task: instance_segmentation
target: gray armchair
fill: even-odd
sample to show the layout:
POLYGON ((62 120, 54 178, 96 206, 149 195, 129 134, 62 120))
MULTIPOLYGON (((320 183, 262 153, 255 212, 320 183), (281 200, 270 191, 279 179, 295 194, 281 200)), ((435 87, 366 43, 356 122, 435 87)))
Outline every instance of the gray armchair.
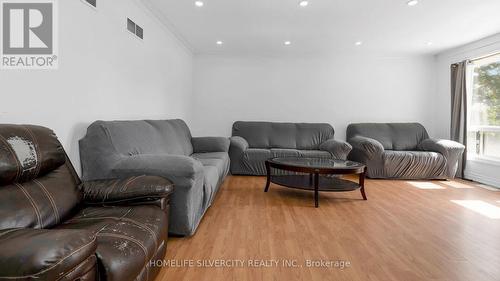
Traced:
POLYGON ((231 173, 241 175, 266 175, 265 161, 271 158, 278 157, 332 158, 345 160, 351 150, 351 146, 346 142, 333 139, 334 135, 334 130, 332 126, 328 124, 298 123, 247 122, 238 121, 234 123, 232 132, 231 143, 229 151, 231 162, 231 173))
POLYGON ((172 196, 169 229, 170 233, 178 235, 193 235, 206 210, 210 207, 222 183, 229 171, 229 139, 221 137, 192 137, 189 129, 183 120, 146 120, 144 121, 97 121, 88 128, 86 136, 80 141, 80 149, 83 177, 88 180, 123 178, 141 174, 159 176, 167 178, 175 184, 175 191, 172 196))
POLYGON ((347 131, 347 140, 354 147, 348 157, 351 160, 367 164, 367 176, 371 178, 423 179, 447 179, 454 178, 457 171, 459 160, 466 149, 463 145, 453 141, 431 139, 423 126, 417 123, 365 123, 349 125, 347 131))

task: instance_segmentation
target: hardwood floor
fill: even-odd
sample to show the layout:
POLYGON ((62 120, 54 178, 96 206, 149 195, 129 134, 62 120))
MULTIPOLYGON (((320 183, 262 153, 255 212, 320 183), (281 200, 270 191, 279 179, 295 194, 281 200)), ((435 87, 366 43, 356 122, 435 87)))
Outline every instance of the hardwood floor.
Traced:
POLYGON ((340 280, 500 280, 500 193, 480 188, 475 184, 463 181, 398 181, 366 180, 367 201, 363 201, 359 192, 320 194, 320 208, 314 208, 313 193, 271 185, 269 193, 263 193, 266 178, 231 176, 226 179, 213 205, 208 211, 194 236, 189 238, 169 238, 166 262, 176 261, 172 266, 164 266, 157 280, 340 280), (351 264, 341 269, 339 264, 334 263, 327 267, 307 267, 306 260, 347 261, 351 264), (234 261, 231 267, 197 267, 205 260, 211 261, 232 260, 242 260, 243 266, 234 261), (268 267, 252 260, 278 260, 278 265, 272 264, 268 267), (288 267, 283 265, 284 260, 289 262, 288 267))

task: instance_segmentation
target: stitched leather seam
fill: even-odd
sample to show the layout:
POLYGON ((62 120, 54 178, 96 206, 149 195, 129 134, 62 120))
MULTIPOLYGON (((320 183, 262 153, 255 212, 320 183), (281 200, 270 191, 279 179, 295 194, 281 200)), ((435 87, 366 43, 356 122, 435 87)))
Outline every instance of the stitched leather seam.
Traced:
POLYGON ((11 229, 6 231, 2 233, 0 233, 0 237, 1 237, 12 232, 14 232, 22 229, 23 228, 18 228, 16 229, 11 229))
MULTIPOLYGON (((124 217, 130 213, 132 209, 130 208, 120 217, 105 217, 89 218, 77 217, 66 221, 62 224, 67 224, 84 220, 88 220, 105 218, 109 218, 120 219, 124 217)), ((106 224, 102 229, 97 232, 98 233, 105 229, 109 224, 106 224)), ((86 214, 87 216, 90 214, 86 214)), ((98 211, 94 212, 95 213, 98 211)), ((91 214, 93 214, 92 212, 91 214)))
POLYGON ((164 193, 166 194, 151 195, 143 196, 139 196, 131 198, 122 199, 118 200, 107 201, 97 202, 86 202, 86 204, 91 205, 101 205, 105 204, 106 205, 110 205, 113 203, 131 202, 135 202, 140 201, 143 199, 152 199, 148 201, 153 201, 159 199, 167 198, 167 196, 171 193, 164 193))
POLYGON ((100 217, 96 218, 82 218, 74 219, 67 222, 75 222, 93 220, 105 219, 109 219, 124 220, 130 222, 141 228, 142 228, 151 234, 155 240, 155 248, 157 248, 157 238, 158 238, 155 232, 150 228, 146 225, 129 218, 123 217, 100 217))
POLYGON ((23 127, 28 133, 31 137, 35 145, 35 149, 37 154, 37 160, 38 158, 37 166, 35 172, 34 178, 36 178, 38 175, 41 169, 41 165, 42 161, 41 158, 40 147, 38 142, 31 130, 26 126, 23 126, 23 127))
POLYGON ((20 175, 21 169, 21 167, 19 159, 18 159, 16 154, 12 149, 10 145, 2 135, 0 135, 0 140, 5 144, 7 149, 11 152, 12 157, 14 160, 16 164, 17 171, 16 172, 16 176, 14 180, 15 181, 17 181, 20 175))
MULTIPOLYGON (((64 275, 57 279, 56 280, 56 281, 61 280, 61 279, 66 277, 76 271, 82 264, 86 262, 90 259, 91 259, 93 255, 92 255, 68 271, 66 272, 60 273, 64 275)), ((82 277, 84 275, 93 269, 96 265, 94 262, 94 266, 82 274, 81 273, 82 277)))
POLYGON ((17 183, 15 183, 16 186, 20 188, 20 189, 28 199, 28 200, 31 204, 34 210, 38 220, 39 227, 42 228, 43 228, 43 224, 42 222, 41 215, 37 206, 34 200, 31 196, 21 184, 17 183))
POLYGON ((126 182, 124 186, 121 188, 124 189, 128 186, 128 184, 134 180, 135 180, 136 177, 135 176, 130 178, 126 181, 126 182))
POLYGON ((126 191, 128 186, 133 182, 140 178, 144 177, 144 175, 140 175, 142 176, 138 176, 133 178, 128 182, 127 183, 123 188, 122 191, 126 191))
POLYGON ((104 196, 103 201, 104 202, 106 201, 108 197, 115 188, 119 181, 117 180, 110 189, 108 193, 104 196))
POLYGON ((158 238, 156 234, 151 228, 144 224, 137 221, 136 220, 125 217, 121 219, 132 223, 135 224, 141 228, 145 229, 145 230, 151 234, 154 240, 155 248, 156 249, 158 245, 157 244, 157 238, 158 238))
POLYGON ((58 261, 58 262, 49 267, 31 275, 21 276, 7 276, 9 277, 1 276, 0 278, 9 279, 13 279, 32 278, 37 278, 37 276, 51 270, 60 264, 65 260, 86 247, 93 244, 96 240, 96 237, 94 237, 93 240, 77 249, 58 261))
POLYGON ((59 213, 54 200, 52 196, 48 191, 44 185, 42 183, 35 179, 36 180, 33 180, 42 190, 50 202, 52 206, 56 220, 56 224, 59 224, 60 218, 59 213))

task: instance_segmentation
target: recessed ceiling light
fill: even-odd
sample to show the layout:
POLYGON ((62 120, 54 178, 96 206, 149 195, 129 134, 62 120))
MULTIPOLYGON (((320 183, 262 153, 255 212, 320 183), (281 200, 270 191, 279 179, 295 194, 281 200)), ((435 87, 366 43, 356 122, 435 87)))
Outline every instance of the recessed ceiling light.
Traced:
POLYGON ((284 45, 291 45, 291 41, 286 41, 285 40, 284 45))
POLYGON ((304 7, 308 6, 309 4, 309 2, 307 1, 300 1, 299 4, 299 6, 304 7))
POLYGON ((362 41, 358 41, 356 42, 355 43, 356 46, 360 46, 364 43, 362 41))
POLYGON ((433 42, 430 42, 430 41, 425 44, 428 46, 434 45, 433 44, 433 42))
POLYGON ((223 41, 216 41, 216 44, 219 45, 223 45, 223 41))
POLYGON ((409 0, 407 3, 408 6, 414 6, 418 4, 420 2, 417 0, 409 0))
POLYGON ((204 6, 204 2, 200 1, 195 1, 195 6, 199 7, 203 7, 204 6))

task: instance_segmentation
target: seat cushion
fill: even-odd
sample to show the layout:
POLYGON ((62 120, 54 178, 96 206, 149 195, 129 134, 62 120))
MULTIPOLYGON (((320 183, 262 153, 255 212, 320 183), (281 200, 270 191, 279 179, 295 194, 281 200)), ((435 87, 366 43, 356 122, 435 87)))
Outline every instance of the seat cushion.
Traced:
POLYGON ((333 156, 328 152, 326 151, 314 150, 307 150, 285 149, 271 149, 271 152, 272 158, 281 157, 294 157, 315 158, 329 158, 333 156))
POLYGON ((445 158, 442 154, 434 152, 412 151, 392 151, 388 150, 383 153, 383 167, 385 175, 389 178, 414 179, 428 179, 439 178, 443 173, 446 167, 447 162, 445 158))
POLYGON ((229 157, 227 152, 212 152, 208 153, 196 153, 191 156, 203 164, 204 174, 204 190, 205 188, 204 197, 204 205, 208 206, 212 203, 219 188, 224 179, 228 173, 229 169, 229 157))
POLYGON ((57 229, 80 229, 88 231, 97 236, 97 248, 96 252, 99 260, 99 272, 103 280, 135 280, 141 273, 155 255, 158 249, 162 248, 167 235, 167 214, 159 208, 155 206, 135 206, 131 207, 89 207, 82 210, 73 218, 58 226, 57 229))
POLYGON ((227 152, 212 152, 208 153, 196 153, 191 156, 201 162, 205 166, 212 166, 216 168, 218 173, 219 180, 222 181, 226 175, 227 175, 230 161, 229 156, 227 152))
POLYGON ((85 273, 85 269, 90 270, 95 262, 95 255, 96 245, 95 236, 86 231, 78 230, 28 229, 9 229, 0 232, 1 241, 0 264, 1 280, 77 280, 68 277, 71 276, 80 276, 85 273))

